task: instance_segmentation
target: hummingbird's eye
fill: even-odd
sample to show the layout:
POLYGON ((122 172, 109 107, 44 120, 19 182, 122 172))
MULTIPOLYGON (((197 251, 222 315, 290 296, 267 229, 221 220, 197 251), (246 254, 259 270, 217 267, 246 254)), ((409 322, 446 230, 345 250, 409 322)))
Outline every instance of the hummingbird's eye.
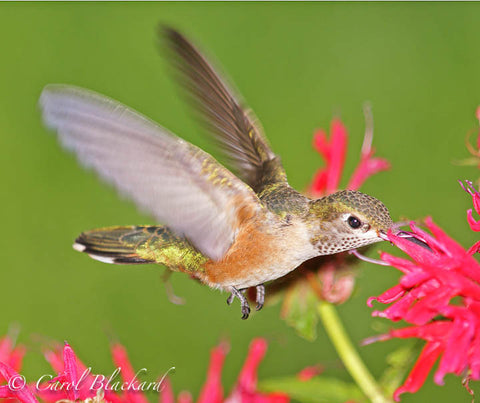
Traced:
POLYGON ((348 217, 347 221, 350 227, 354 229, 360 228, 362 224, 360 220, 356 217, 352 215, 348 217))

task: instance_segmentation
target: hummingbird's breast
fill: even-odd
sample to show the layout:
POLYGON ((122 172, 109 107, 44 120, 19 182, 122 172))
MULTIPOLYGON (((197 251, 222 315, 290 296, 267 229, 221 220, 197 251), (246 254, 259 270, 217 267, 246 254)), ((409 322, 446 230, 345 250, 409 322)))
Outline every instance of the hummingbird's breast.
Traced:
POLYGON ((214 288, 227 289, 232 286, 238 289, 252 287, 283 276, 296 268, 304 261, 318 255, 318 251, 311 244, 307 229, 302 221, 296 218, 291 219, 289 223, 281 222, 275 214, 269 213, 264 221, 253 220, 241 227, 234 242, 222 260, 216 262, 210 260, 204 265, 204 269, 200 276, 202 281, 214 288))

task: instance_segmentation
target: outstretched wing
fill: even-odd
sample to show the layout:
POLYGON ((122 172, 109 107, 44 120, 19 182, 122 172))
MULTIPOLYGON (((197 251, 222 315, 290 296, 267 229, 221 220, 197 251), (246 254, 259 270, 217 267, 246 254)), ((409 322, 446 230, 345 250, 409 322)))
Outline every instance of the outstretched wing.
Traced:
POLYGON ((272 177, 272 173, 266 173, 265 170, 274 168, 280 171, 278 176, 284 180, 285 173, 278 158, 271 149, 256 119, 251 111, 243 108, 240 102, 212 66, 188 40, 181 34, 173 29, 163 27, 160 32, 166 39, 168 47, 171 52, 171 60, 180 77, 180 81, 187 90, 209 131, 214 134, 225 154, 238 176, 256 190, 266 175, 272 177), (275 165, 269 162, 275 160, 275 165))
POLYGON ((134 200, 138 205, 175 231, 179 235, 185 237, 203 253, 215 261, 221 259, 234 240, 236 230, 242 219, 257 212, 262 206, 252 189, 223 167, 208 154, 189 143, 177 137, 147 118, 115 101, 90 91, 66 85, 49 85, 43 90, 40 100, 44 121, 51 128, 57 131, 61 143, 68 149, 74 152, 85 166, 93 168, 102 178, 111 183, 123 194, 134 200))

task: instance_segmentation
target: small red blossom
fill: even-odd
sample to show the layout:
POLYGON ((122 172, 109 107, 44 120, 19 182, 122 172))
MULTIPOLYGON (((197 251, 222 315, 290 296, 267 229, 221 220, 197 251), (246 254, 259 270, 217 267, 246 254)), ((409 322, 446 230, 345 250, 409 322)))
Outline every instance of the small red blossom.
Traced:
POLYGON ((302 370, 297 374, 297 378, 302 381, 308 381, 313 378, 319 375, 324 371, 324 367, 318 364, 316 365, 307 367, 302 370))
MULTIPOLYGON (((223 391, 221 383, 221 373, 223 365, 228 349, 226 344, 222 343, 211 351, 209 369, 207 375, 207 379, 203 387, 197 402, 200 403, 220 403, 224 402, 253 403, 286 403, 290 401, 289 397, 282 393, 264 393, 260 392, 256 389, 257 383, 257 373, 258 367, 266 352, 267 346, 267 341, 261 338, 256 338, 251 343, 247 357, 236 384, 228 397, 223 398, 223 391)), ((174 403, 175 401, 173 392, 170 384, 167 379, 161 392, 160 403, 174 403)), ((191 395, 182 391, 177 400, 178 403, 188 403, 193 402, 191 395)))
MULTIPOLYGON (((328 138, 326 132, 320 129, 314 135, 313 147, 317 150, 324 160, 326 166, 317 171, 307 193, 313 197, 318 198, 335 192, 339 190, 339 186, 343 171, 347 149, 348 137, 347 131, 342 122, 338 119, 334 119, 331 124, 330 135, 330 141, 328 138)), ((375 150, 372 146, 373 136, 373 125, 370 112, 367 108, 366 113, 367 126, 361 151, 360 161, 353 173, 347 186, 347 189, 356 190, 371 176, 379 172, 389 169, 390 165, 388 161, 382 158, 374 157, 375 150)))
MULTIPOLYGON (((427 218, 424 223, 430 232, 426 232, 412 222, 411 227, 412 233, 389 233, 388 237, 390 241, 408 255, 412 259, 405 259, 385 253, 380 254, 382 261, 400 270, 403 274, 398 284, 377 297, 370 298, 367 302, 370 307, 374 300, 384 304, 392 304, 384 311, 374 311, 372 315, 383 317, 395 321, 404 320, 414 326, 392 330, 389 333, 371 338, 367 342, 386 340, 394 337, 401 338, 417 338, 424 339, 426 343, 415 365, 402 386, 395 391, 394 397, 396 401, 403 392, 414 393, 422 386, 434 364, 439 358, 439 364, 434 376, 434 381, 439 385, 443 384, 444 376, 448 373, 465 376, 469 379, 480 380, 480 265, 472 256, 472 248, 466 250, 435 224, 431 218, 427 218)), ((472 195, 477 212, 480 196, 470 183, 467 183, 467 191, 472 195)), ((476 228, 468 219, 472 229, 476 228)))

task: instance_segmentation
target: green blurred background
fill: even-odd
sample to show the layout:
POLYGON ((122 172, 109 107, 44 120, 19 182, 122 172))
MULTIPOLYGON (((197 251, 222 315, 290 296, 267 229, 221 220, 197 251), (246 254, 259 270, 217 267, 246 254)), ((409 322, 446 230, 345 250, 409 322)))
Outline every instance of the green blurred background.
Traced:
MULTIPOLYGON (((73 156, 61 150, 54 137, 42 127, 36 101, 46 83, 70 83, 102 92, 140 111, 193 143, 212 151, 181 100, 154 42, 158 22, 168 23, 184 31, 218 59, 261 120, 275 151, 281 155, 292 185, 300 189, 307 185, 322 162, 311 146, 313 129, 328 126, 335 113, 343 119, 351 134, 346 170, 349 174, 357 162, 364 129, 362 105, 365 100, 372 102, 375 122, 375 145, 378 155, 391 160, 392 170, 372 178, 362 189, 384 200, 394 218, 431 216, 452 235, 468 246, 478 239, 466 226, 465 211, 472 203, 455 181, 461 178, 476 179, 480 174, 477 168, 457 166, 453 162, 468 156, 463 142, 467 132, 476 126, 475 109, 480 103, 479 3, 70 3, 0 4, 0 91, 1 259, 2 309, 0 328, 2 335, 14 321, 21 325, 20 341, 32 346, 24 364, 25 374, 31 378, 48 371, 31 339, 32 333, 56 340, 69 340, 80 357, 100 373, 112 370, 107 334, 113 333, 128 349, 135 367, 148 367, 150 380, 173 365, 178 369, 172 378, 175 390, 188 389, 196 396, 204 380, 210 348, 222 338, 229 338, 232 348, 226 361, 223 379, 227 392, 235 381, 251 338, 264 335, 269 341, 269 350, 260 370, 260 379, 293 374, 308 365, 322 362, 332 373, 349 380, 322 328, 316 342, 303 341, 279 317, 279 306, 270 307, 242 322, 238 306, 228 307, 223 296, 180 275, 172 276, 175 292, 188 300, 184 307, 168 303, 160 276, 164 269, 156 266, 108 266, 73 251, 71 242, 82 230, 109 225, 150 223, 152 219, 137 212, 133 204, 120 199, 115 191, 78 166, 73 156)), ((389 328, 389 322, 371 318, 365 298, 378 294, 394 284, 399 274, 393 269, 360 264, 356 295, 338 310, 355 342, 389 328)), ((434 385, 431 376, 418 394, 404 396, 404 402, 471 400, 455 376, 447 376, 445 387, 434 385)), ((360 352, 376 377, 383 371, 385 354, 404 343, 393 341, 362 347, 360 352)))

